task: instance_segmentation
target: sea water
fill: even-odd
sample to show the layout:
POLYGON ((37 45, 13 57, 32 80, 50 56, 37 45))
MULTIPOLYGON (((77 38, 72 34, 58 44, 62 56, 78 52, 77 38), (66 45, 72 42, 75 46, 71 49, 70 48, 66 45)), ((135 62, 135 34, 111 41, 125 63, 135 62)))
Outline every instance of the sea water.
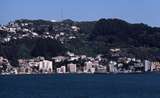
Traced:
POLYGON ((62 74, 58 75, 54 74, 50 75, 16 75, 0 76, 0 98, 160 98, 160 73, 149 73, 145 74, 62 74))

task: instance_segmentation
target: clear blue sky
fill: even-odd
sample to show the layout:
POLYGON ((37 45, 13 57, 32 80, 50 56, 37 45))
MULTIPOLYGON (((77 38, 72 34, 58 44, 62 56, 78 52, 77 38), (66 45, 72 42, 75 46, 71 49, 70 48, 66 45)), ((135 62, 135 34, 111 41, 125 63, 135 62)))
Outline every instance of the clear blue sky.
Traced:
POLYGON ((160 0, 0 0, 0 24, 5 24, 9 21, 12 20, 25 18, 26 19, 36 19, 57 20, 61 20, 61 10, 63 10, 63 18, 66 19, 70 19, 79 21, 92 20, 96 20, 100 18, 120 18, 132 23, 138 23, 142 22, 152 26, 159 26, 160 28, 160 0))

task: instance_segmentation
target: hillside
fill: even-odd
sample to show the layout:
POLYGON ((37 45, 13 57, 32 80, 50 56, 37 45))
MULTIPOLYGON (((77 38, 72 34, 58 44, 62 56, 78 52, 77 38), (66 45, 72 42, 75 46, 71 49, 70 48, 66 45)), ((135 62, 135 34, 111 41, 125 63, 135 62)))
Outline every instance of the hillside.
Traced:
POLYGON ((22 20, 17 20, 13 22, 8 23, 8 25, 2 26, 0 28, 0 55, 5 57, 15 63, 18 58, 30 58, 38 56, 43 56, 48 58, 59 55, 65 55, 65 52, 69 51, 73 52, 77 54, 85 54, 89 56, 95 56, 98 54, 102 54, 107 57, 109 57, 109 49, 114 48, 120 48, 121 50, 120 55, 124 56, 128 56, 135 57, 143 59, 147 58, 148 59, 155 59, 159 58, 160 46, 160 28, 155 27, 151 27, 147 25, 142 23, 138 24, 132 24, 120 19, 101 19, 97 21, 89 21, 79 22, 73 21, 68 19, 60 22, 54 22, 43 20, 34 20, 20 19, 22 20))

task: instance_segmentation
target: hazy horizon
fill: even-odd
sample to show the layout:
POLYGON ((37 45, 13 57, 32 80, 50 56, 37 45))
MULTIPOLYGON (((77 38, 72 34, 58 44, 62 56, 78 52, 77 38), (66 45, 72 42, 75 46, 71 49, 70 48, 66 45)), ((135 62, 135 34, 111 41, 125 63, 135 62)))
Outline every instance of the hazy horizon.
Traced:
POLYGON ((159 19, 160 13, 158 13, 160 6, 159 7, 160 1, 158 0, 147 0, 149 1, 143 0, 115 0, 100 0, 102 1, 96 0, 83 0, 79 1, 71 0, 64 1, 64 0, 24 0, 1 0, 0 3, 1 14, 0 17, 0 24, 5 24, 9 22, 9 21, 13 21, 19 19, 32 19, 32 20, 36 19, 53 20, 57 20, 70 19, 76 21, 93 21, 98 20, 101 18, 107 18, 105 19, 112 18, 116 18, 124 20, 130 23, 142 23, 146 24, 150 26, 155 26, 160 27, 160 24, 159 19))

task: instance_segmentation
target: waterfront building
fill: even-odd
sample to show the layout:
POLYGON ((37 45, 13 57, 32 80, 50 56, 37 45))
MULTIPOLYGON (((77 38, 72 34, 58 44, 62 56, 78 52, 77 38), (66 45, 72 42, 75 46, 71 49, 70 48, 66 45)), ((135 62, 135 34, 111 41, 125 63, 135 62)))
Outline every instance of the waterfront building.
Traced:
POLYGON ((160 62, 152 62, 152 68, 151 69, 156 71, 160 71, 160 62))
POLYGON ((144 71, 146 72, 151 70, 151 62, 147 60, 145 60, 144 63, 144 71))
POLYGON ((95 73, 95 69, 96 70, 93 66, 90 70, 90 73, 95 73))
POLYGON ((86 62, 85 63, 84 72, 86 73, 90 73, 91 71, 91 68, 92 70, 93 71, 95 71, 95 69, 93 69, 92 68, 94 68, 93 63, 90 61, 86 62))
POLYGON ((17 74, 17 73, 20 74, 31 74, 32 72, 32 71, 31 67, 27 66, 22 66, 17 69, 19 70, 14 70, 14 73, 17 74), (16 73, 16 71, 17 71, 17 72, 16 73))
POLYGON ((18 74, 18 72, 17 68, 13 68, 13 69, 10 73, 14 74, 18 74))
POLYGON ((68 71, 71 73, 76 73, 77 69, 77 68, 76 64, 71 63, 67 65, 68 71))
POLYGON ((42 72, 52 72, 53 70, 53 68, 52 61, 46 60, 42 60, 44 61, 40 61, 39 64, 39 70, 42 72))
POLYGON ((57 68, 56 71, 58 73, 62 73, 61 70, 61 68, 57 68))
POLYGON ((61 67, 56 69, 57 73, 66 73, 66 67, 65 66, 61 66, 61 67))
POLYGON ((140 72, 144 71, 144 66, 143 62, 136 62, 138 61, 134 62, 134 69, 136 72, 140 72))
POLYGON ((156 70, 156 65, 153 61, 151 64, 151 72, 156 70))
POLYGON ((66 73, 66 66, 61 66, 61 71, 62 73, 66 73))
POLYGON ((107 71, 107 67, 102 65, 98 65, 97 67, 96 65, 96 72, 101 73, 106 73, 107 71))
POLYGON ((118 64, 114 61, 110 61, 109 64, 109 72, 114 72, 112 73, 117 72, 116 64, 118 64))

